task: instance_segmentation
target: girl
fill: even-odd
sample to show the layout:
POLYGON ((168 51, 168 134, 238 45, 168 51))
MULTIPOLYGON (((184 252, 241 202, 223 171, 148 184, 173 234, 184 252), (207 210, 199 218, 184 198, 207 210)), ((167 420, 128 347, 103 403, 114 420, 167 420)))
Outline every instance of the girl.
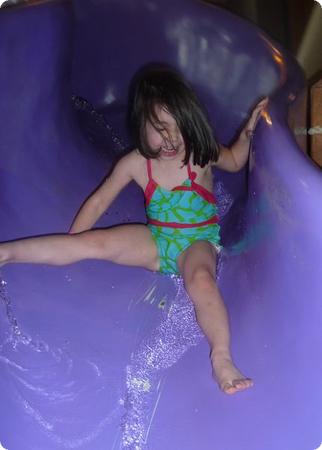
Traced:
POLYGON ((210 344, 210 355, 214 376, 220 388, 228 395, 252 386, 252 380, 243 376, 233 363, 230 351, 230 337, 227 313, 224 303, 215 281, 216 258, 220 240, 216 203, 212 191, 212 165, 231 172, 239 171, 245 164, 248 158, 251 136, 260 113, 267 103, 267 98, 258 104, 234 145, 229 149, 217 144, 214 138, 208 121, 194 93, 180 75, 168 68, 150 68, 140 73, 134 86, 130 121, 136 148, 119 161, 110 175, 82 206, 75 218, 69 234, 46 236, 13 241, 0 244, 0 263, 23 262, 62 265, 73 263, 85 259, 104 259, 120 264, 139 266, 154 271, 182 275, 186 289, 194 305, 198 322, 210 344), (132 179, 144 190, 148 223, 123 225, 107 229, 90 230, 120 192, 132 179))

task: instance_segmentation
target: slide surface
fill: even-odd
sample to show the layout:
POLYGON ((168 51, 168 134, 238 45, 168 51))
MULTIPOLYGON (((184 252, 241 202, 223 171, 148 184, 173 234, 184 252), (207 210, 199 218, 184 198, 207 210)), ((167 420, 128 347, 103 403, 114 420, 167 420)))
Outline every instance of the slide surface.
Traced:
MULTIPOLYGON (((74 2, 60 1, 0 10, 0 241, 27 236, 67 232, 80 205, 102 180, 117 157, 131 146, 125 124, 128 87, 135 72, 147 62, 167 62, 183 72, 206 105, 220 143, 229 144, 260 96, 272 96, 267 115, 261 119, 255 135, 247 168, 236 175, 215 171, 215 190, 219 200, 224 249, 218 262, 218 281, 230 314, 233 356, 242 371, 254 379, 254 388, 230 397, 220 392, 212 378, 207 344, 195 320, 194 311, 179 278, 162 276, 142 269, 118 266, 108 262, 90 260, 63 267, 30 264, 10 265, 0 268, 0 393, 1 397, 0 447, 9 450, 56 450, 60 449, 105 450, 129 449, 134 450, 315 450, 322 444, 322 371, 321 256, 322 252, 321 173, 298 148, 286 122, 287 110, 304 85, 301 71, 291 57, 254 26, 221 9, 193 0, 155 1, 78 0, 74 2), (75 96, 86 99, 99 113, 86 113, 75 96)), ((145 222, 142 191, 130 184, 96 225, 102 227, 120 223, 145 222)))

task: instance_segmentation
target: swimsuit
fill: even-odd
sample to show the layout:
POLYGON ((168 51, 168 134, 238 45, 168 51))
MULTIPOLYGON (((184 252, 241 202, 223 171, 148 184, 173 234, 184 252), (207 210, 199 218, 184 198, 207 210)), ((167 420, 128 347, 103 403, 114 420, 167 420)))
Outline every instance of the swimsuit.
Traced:
POLYGON ((220 241, 216 201, 214 195, 202 186, 194 181, 196 177, 196 173, 191 171, 190 164, 188 164, 188 179, 184 181, 181 185, 169 190, 161 187, 154 181, 152 175, 151 160, 147 160, 148 183, 144 193, 145 197, 146 211, 148 219, 148 225, 158 249, 160 264, 160 272, 168 274, 178 274, 177 260, 178 256, 192 244, 197 241, 201 240, 210 241, 218 250, 220 241))

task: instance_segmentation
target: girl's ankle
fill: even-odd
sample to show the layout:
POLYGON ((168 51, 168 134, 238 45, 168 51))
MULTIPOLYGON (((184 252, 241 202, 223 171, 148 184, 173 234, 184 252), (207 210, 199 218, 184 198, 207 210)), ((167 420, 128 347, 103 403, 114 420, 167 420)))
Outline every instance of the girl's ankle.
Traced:
POLYGON ((221 359, 232 360, 232 358, 229 349, 217 349, 213 348, 210 352, 210 356, 211 360, 216 360, 221 359))

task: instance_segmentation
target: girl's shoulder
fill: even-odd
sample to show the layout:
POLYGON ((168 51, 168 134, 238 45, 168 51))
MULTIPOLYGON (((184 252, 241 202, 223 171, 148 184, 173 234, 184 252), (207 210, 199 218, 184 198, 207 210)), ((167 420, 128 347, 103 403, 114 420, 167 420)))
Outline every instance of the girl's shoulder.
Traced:
POLYGON ((123 156, 118 162, 118 164, 123 164, 128 166, 131 167, 134 171, 139 169, 140 168, 144 165, 146 165, 146 159, 141 155, 137 149, 132 150, 123 156))
POLYGON ((141 155, 137 149, 134 149, 121 158, 119 164, 126 165, 127 169, 131 173, 131 177, 140 185, 144 184, 146 175, 147 167, 147 160, 141 155))

